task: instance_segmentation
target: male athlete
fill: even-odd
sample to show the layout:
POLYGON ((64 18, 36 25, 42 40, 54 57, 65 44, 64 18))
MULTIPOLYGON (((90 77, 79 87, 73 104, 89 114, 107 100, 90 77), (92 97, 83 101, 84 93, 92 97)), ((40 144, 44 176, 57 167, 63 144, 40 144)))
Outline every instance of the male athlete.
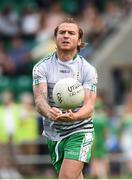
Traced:
POLYGON ((43 116, 44 128, 43 133, 47 138, 48 145, 52 162, 58 174, 58 179, 83 179, 82 169, 83 171, 84 162, 89 162, 91 154, 91 148, 93 140, 94 131, 92 119, 92 115, 94 110, 94 106, 96 97, 96 92, 97 76, 95 68, 91 65, 82 57, 78 53, 80 49, 83 45, 82 41, 83 35, 83 31, 75 21, 71 18, 67 18, 55 28, 54 33, 54 38, 56 45, 56 52, 46 58, 43 59, 36 64, 33 69, 33 89, 35 102, 37 111, 43 116), (84 87, 85 94, 83 104, 81 107, 77 107, 74 111, 70 110, 70 109, 65 112, 61 109, 55 105, 52 96, 52 92, 53 88, 57 81, 65 77, 69 77, 77 79, 84 87))

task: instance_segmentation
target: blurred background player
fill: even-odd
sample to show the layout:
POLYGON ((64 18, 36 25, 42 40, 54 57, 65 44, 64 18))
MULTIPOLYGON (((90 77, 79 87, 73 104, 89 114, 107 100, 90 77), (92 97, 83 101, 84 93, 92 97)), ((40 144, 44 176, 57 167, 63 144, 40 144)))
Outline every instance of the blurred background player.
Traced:
POLYGON ((90 166, 91 176, 95 178, 104 179, 104 178, 107 179, 109 174, 109 161, 107 157, 108 153, 108 152, 107 148, 106 143, 108 132, 108 117, 105 111, 105 104, 104 104, 102 99, 101 96, 98 95, 96 100, 95 111, 93 120, 95 131, 95 137, 92 150, 92 162, 91 160, 90 166))
POLYGON ((123 151, 125 155, 125 157, 127 160, 127 170, 130 176, 131 174, 132 176, 132 139, 131 141, 132 133, 132 93, 128 93, 124 104, 123 110, 121 114, 121 118, 122 122, 121 127, 122 131, 121 129, 121 146, 123 151))

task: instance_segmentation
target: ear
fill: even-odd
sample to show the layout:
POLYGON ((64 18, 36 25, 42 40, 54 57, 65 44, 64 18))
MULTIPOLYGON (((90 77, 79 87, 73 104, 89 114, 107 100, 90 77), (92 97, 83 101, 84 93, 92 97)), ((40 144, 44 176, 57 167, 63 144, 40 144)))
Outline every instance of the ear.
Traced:
POLYGON ((78 46, 80 46, 82 42, 82 40, 80 39, 78 39, 78 46))

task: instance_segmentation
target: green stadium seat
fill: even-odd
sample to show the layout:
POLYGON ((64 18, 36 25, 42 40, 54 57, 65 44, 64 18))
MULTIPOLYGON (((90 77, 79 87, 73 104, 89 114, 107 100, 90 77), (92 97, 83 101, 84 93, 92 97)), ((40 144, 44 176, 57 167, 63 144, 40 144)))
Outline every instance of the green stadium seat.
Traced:
POLYGON ((32 78, 30 76, 26 75, 21 75, 21 76, 14 78, 13 83, 13 91, 15 94, 17 99, 23 92, 32 92, 32 78))
POLYGON ((0 79, 0 93, 2 93, 2 92, 7 90, 11 90, 11 82, 9 77, 5 76, 1 76, 0 79))

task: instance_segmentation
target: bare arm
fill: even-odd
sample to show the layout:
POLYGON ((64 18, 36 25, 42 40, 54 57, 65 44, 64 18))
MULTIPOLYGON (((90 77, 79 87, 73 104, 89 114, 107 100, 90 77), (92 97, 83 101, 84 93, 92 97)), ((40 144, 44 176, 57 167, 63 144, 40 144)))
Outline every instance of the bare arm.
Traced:
POLYGON ((83 105, 78 112, 74 113, 75 115, 75 119, 77 120, 81 120, 86 119, 92 116, 94 109, 95 101, 96 97, 96 93, 92 91, 90 91, 86 89, 85 90, 85 94, 84 101, 83 105))
POLYGON ((91 117, 93 113, 94 109, 94 106, 96 97, 96 93, 88 90, 86 88, 85 91, 85 95, 83 105, 79 110, 80 111, 78 111, 74 113, 70 110, 68 110, 68 112, 64 114, 60 115, 56 118, 56 120, 69 121, 73 121, 84 120, 91 117))
POLYGON ((48 118, 52 120, 56 120, 54 119, 61 113, 60 110, 54 107, 50 107, 49 103, 48 105, 47 96, 47 83, 41 83, 33 86, 33 91, 35 102, 36 110, 43 116, 48 118))

